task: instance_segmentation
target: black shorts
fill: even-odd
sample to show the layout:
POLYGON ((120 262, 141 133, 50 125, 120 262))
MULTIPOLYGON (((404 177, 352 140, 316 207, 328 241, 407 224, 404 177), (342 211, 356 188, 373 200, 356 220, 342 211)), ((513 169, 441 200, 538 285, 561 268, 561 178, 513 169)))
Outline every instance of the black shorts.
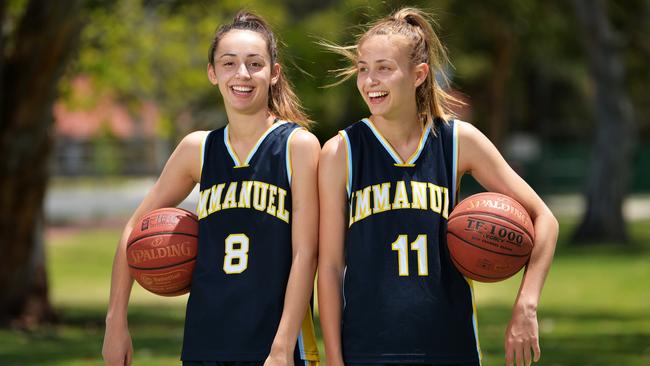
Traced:
MULTIPOLYGON (((182 365, 185 366, 263 366, 264 361, 228 361, 224 362, 214 361, 183 361, 182 365)), ((294 358, 294 366, 318 366, 318 362, 302 360, 296 351, 294 358)))

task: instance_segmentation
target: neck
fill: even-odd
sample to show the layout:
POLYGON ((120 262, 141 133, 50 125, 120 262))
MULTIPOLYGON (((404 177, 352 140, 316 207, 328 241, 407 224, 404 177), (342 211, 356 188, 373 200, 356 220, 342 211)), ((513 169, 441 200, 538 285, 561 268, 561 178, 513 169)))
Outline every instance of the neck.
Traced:
POLYGON ((231 139, 242 141, 247 141, 252 140, 257 141, 257 138, 273 124, 275 117, 265 108, 253 113, 240 113, 227 110, 228 123, 229 129, 229 135, 231 139))
POLYGON ((394 146, 398 146, 407 144, 414 139, 419 139, 421 137, 423 126, 418 117, 416 112, 413 112, 398 118, 392 118, 385 116, 371 116, 370 119, 373 123, 380 131, 385 138, 394 146))

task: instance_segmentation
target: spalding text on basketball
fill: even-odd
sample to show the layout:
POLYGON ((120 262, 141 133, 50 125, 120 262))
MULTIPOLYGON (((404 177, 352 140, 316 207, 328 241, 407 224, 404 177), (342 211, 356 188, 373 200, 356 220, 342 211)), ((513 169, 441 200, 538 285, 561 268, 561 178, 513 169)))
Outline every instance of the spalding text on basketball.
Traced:
POLYGON ((504 201, 487 199, 476 200, 470 201, 469 209, 472 209, 482 207, 488 207, 508 212, 512 214, 519 220, 523 223, 528 220, 528 214, 523 212, 516 207, 504 201))
POLYGON ((194 256, 193 249, 187 242, 183 242, 181 243, 173 244, 166 247, 162 247, 142 249, 131 249, 129 253, 131 257, 131 264, 136 265, 143 262, 165 258, 182 257, 190 257, 194 256))

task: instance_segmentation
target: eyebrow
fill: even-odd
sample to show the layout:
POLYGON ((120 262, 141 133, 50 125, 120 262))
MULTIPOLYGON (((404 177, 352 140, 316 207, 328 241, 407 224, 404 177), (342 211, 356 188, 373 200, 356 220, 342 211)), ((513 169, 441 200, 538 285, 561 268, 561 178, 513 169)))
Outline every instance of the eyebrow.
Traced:
MULTIPOLYGON (((379 59, 381 60, 377 60, 373 63, 391 62, 395 62, 389 59, 379 59)), ((364 61, 361 60, 356 63, 358 64, 368 64, 366 63, 368 62, 364 61)))
MULTIPOLYGON (((233 53, 226 53, 219 56, 219 58, 228 57, 236 57, 237 55, 233 53)), ((253 53, 246 55, 246 57, 263 57, 261 54, 253 53)))

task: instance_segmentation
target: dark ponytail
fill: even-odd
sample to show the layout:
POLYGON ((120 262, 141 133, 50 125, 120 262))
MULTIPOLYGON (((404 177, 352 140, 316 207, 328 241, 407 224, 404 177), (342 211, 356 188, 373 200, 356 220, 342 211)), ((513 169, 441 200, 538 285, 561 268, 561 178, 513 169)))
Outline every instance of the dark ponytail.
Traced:
MULTIPOLYGON (((268 53, 271 59, 271 66, 278 62, 278 52, 277 41, 275 36, 267 22, 261 17, 253 13, 246 11, 240 11, 234 17, 231 23, 222 25, 217 29, 209 50, 208 59, 209 63, 214 66, 214 55, 220 41, 226 33, 232 30, 248 30, 256 32, 262 35, 266 41, 268 53)), ((308 127, 312 122, 306 114, 281 67, 277 82, 269 88, 268 108, 272 114, 281 119, 294 122, 304 127, 308 127)))

